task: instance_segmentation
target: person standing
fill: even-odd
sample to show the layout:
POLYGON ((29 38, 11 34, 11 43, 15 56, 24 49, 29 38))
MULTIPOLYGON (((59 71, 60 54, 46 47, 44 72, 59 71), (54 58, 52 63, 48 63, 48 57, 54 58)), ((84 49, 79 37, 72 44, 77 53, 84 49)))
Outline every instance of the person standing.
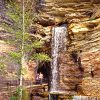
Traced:
POLYGON ((43 74, 40 72, 39 76, 40 82, 41 86, 43 82, 43 74))
POLYGON ((39 74, 37 72, 36 77, 36 84, 39 84, 40 82, 39 74))

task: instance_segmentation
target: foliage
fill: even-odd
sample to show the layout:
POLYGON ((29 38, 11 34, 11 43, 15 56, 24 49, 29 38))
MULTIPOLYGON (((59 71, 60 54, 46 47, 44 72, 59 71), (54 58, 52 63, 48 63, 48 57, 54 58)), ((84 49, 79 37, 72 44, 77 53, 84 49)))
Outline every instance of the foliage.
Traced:
POLYGON ((11 52, 9 53, 11 57, 17 59, 21 59, 21 53, 17 52, 19 53, 15 52, 11 52))
POLYGON ((29 100, 29 94, 26 89, 23 89, 22 94, 22 100, 29 100))
MULTIPOLYGON (((11 33, 11 36, 9 40, 8 39, 5 41, 11 45, 15 46, 16 50, 9 53, 9 59, 14 62, 18 64, 18 66, 21 66, 21 59, 23 55, 22 54, 22 42, 24 42, 23 44, 24 48, 23 47, 23 52, 29 54, 31 51, 33 54, 34 55, 28 55, 31 56, 27 58, 30 58, 41 61, 49 61, 51 60, 49 56, 47 54, 43 53, 35 53, 36 48, 37 49, 41 49, 43 47, 44 43, 44 41, 42 40, 38 40, 36 39, 32 41, 30 38, 30 34, 28 33, 30 28, 32 24, 34 24, 35 19, 36 21, 35 13, 33 12, 33 8, 32 3, 35 1, 29 0, 23 0, 26 2, 24 3, 25 9, 25 14, 24 18, 25 22, 24 25, 25 23, 25 32, 23 37, 23 29, 22 25, 23 21, 23 16, 22 3, 18 3, 17 0, 7 0, 5 1, 10 3, 6 3, 7 12, 6 10, 5 15, 7 19, 8 19, 9 23, 2 23, 2 27, 8 32, 11 33), (32 50, 34 49, 34 54, 33 51, 32 50), (24 38, 24 41, 23 40, 24 38)), ((0 72, 6 73, 7 69, 7 64, 4 63, 6 62, 1 63, 0 61, 1 65, 0 68, 0 72)), ((19 70, 23 70, 16 73, 19 74, 21 72, 22 72, 22 74, 26 72, 25 69, 25 68, 20 69, 19 67, 19 70)))
POLYGON ((22 56, 20 52, 11 52, 10 51, 9 56, 19 64, 20 64, 21 59, 21 55, 22 56))
MULTIPOLYGON (((9 40, 9 44, 10 43, 16 46, 18 50, 14 52, 12 52, 9 54, 13 59, 17 60, 18 63, 20 59, 21 61, 21 50, 23 39, 24 39, 24 52, 28 52, 27 53, 32 51, 33 47, 35 49, 39 49, 43 47, 44 41, 40 40, 35 40, 33 41, 35 42, 31 41, 30 36, 28 32, 30 28, 30 27, 34 22, 36 18, 34 13, 33 12, 32 1, 30 0, 25 0, 24 7, 25 5, 25 14, 24 18, 25 22, 24 25, 25 23, 25 31, 24 36, 23 38, 22 32, 23 34, 22 21, 23 18, 22 11, 23 13, 22 9, 22 5, 21 3, 17 3, 16 0, 15 1, 11 0, 9 4, 8 2, 7 9, 8 9, 6 13, 6 17, 7 15, 10 20, 11 20, 12 24, 13 25, 8 25, 4 23, 3 22, 4 27, 8 32, 12 33, 12 39, 9 40)), ((39 60, 49 61, 50 60, 48 55, 42 54, 38 53, 40 54, 33 55, 34 59, 39 60)))
POLYGON ((4 74, 7 73, 6 67, 7 68, 6 64, 4 62, 0 62, 0 73, 4 74))
POLYGON ((47 54, 41 53, 36 53, 34 54, 33 55, 33 59, 35 59, 41 61, 51 61, 51 59, 47 54))
POLYGON ((33 48, 42 48, 42 47, 44 43, 44 41, 37 41, 37 40, 33 42, 32 45, 33 48))
MULTIPOLYGON (((31 0, 24 0, 25 2, 24 1, 24 6, 25 8, 23 12, 23 6, 22 8, 23 4, 22 6, 23 3, 19 3, 15 1, 17 0, 10 0, 8 1, 11 3, 7 4, 6 9, 7 7, 6 15, 10 22, 10 24, 6 23, 2 23, 3 28, 8 32, 12 34, 11 36, 12 36, 10 40, 8 41, 6 42, 8 42, 16 47, 16 50, 9 53, 9 55, 13 60, 17 61, 18 65, 20 65, 19 69, 20 75, 20 83, 19 87, 16 91, 16 93, 11 96, 10 100, 20 100, 20 99, 22 95, 22 100, 28 100, 28 94, 26 90, 24 89, 22 89, 22 81, 23 75, 26 71, 25 68, 23 68, 22 62, 24 54, 27 54, 33 50, 31 49, 35 49, 39 48, 39 49, 43 46, 44 42, 45 41, 37 40, 31 41, 29 33, 28 34, 31 24, 35 23, 34 22, 35 18, 33 11, 33 7, 32 4, 31 6, 32 2, 31 0)), ((50 61, 50 57, 47 54, 39 53, 38 54, 34 52, 34 54, 32 56, 33 59, 41 61, 50 61)), ((5 68, 4 67, 4 65, 2 65, 1 69, 5 68)))
POLYGON ((11 96, 10 100, 17 100, 17 97, 15 96, 11 96))
POLYGON ((17 88, 15 92, 11 97, 10 100, 19 100, 20 90, 20 88, 17 88))
MULTIPOLYGON (((6 5, 7 9, 6 15, 10 22, 10 24, 6 23, 2 23, 3 28, 8 32, 12 34, 11 36, 12 36, 10 40, 8 41, 7 42, 15 46, 16 48, 16 50, 9 53, 9 56, 18 63, 19 66, 20 64, 19 72, 20 70, 20 83, 21 83, 19 87, 18 89, 17 87, 16 93, 11 96, 10 100, 20 100, 21 94, 22 96, 22 100, 28 100, 28 94, 26 90, 24 89, 22 89, 22 83, 21 76, 26 72, 25 68, 21 68, 23 67, 22 62, 23 55, 27 53, 27 54, 33 50, 34 49, 39 49, 43 47, 44 41, 38 40, 31 41, 29 33, 28 34, 31 25, 34 23, 35 17, 34 13, 33 12, 33 8, 32 10, 33 6, 32 5, 31 6, 32 2, 31 0, 24 0, 25 2, 25 10, 24 14, 25 16, 23 17, 23 12, 22 3, 19 3, 15 1, 17 0, 8 0, 10 3, 6 5), (25 23, 24 21, 25 31, 23 28, 23 18, 24 19, 25 23)), ((41 61, 49 61, 51 60, 49 56, 47 54, 41 53, 35 53, 35 51, 33 55, 31 55, 33 59, 41 61)), ((5 70, 5 64, 2 64, 1 68, 0 66, 0 71, 5 70)))
MULTIPOLYGON (((20 88, 17 88, 15 92, 15 94, 13 94, 10 98, 10 100, 19 100, 20 90, 20 88)), ((22 100, 29 100, 29 94, 26 89, 23 88, 22 91, 22 100)))
POLYGON ((7 74, 7 61, 8 61, 7 57, 1 56, 0 57, 0 74, 5 75, 7 74))

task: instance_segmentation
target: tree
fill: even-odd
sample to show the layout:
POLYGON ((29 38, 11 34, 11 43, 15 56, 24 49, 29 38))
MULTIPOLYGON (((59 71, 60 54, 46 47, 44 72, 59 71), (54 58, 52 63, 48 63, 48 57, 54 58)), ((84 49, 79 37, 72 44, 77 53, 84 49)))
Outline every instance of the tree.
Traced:
MULTIPOLYGON (((12 34, 12 38, 8 41, 6 42, 13 45, 17 48, 15 52, 10 52, 10 54, 9 54, 12 58, 16 60, 20 67, 20 82, 19 86, 20 88, 20 92, 19 99, 17 100, 22 100, 22 94, 23 78, 23 73, 24 75, 23 70, 25 69, 24 67, 24 63, 23 65, 25 58, 26 54, 27 54, 32 51, 33 47, 34 49, 37 48, 41 48, 44 42, 45 41, 37 40, 31 41, 30 36, 30 34, 28 32, 31 24, 33 24, 35 19, 36 18, 34 13, 33 12, 32 4, 32 0, 22 0, 22 2, 12 1, 14 0, 9 0, 9 4, 8 2, 7 7, 6 17, 7 15, 9 19, 10 19, 12 23, 10 25, 5 23, 2 24, 2 25, 5 29, 6 30, 12 34)), ((27 55, 32 57, 28 57, 28 58, 37 60, 42 61, 49 61, 51 60, 49 56, 47 54, 41 53, 43 54, 34 52, 33 55, 27 55)))

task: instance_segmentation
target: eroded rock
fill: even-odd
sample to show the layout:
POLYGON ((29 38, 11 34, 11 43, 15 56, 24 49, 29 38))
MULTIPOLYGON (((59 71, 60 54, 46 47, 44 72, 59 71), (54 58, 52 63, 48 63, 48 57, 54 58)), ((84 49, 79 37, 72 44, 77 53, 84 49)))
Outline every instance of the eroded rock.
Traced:
MULTIPOLYGON (((73 0, 45 0, 45 3, 43 4, 41 9, 39 9, 38 22, 38 23, 44 27, 44 28, 39 29, 42 30, 40 29, 46 30, 44 29, 49 29, 47 33, 51 33, 49 28, 57 25, 58 26, 64 23, 68 24, 67 25, 68 33, 66 45, 67 45, 67 51, 59 54, 59 63, 60 83, 61 89, 67 92, 70 91, 70 95, 71 93, 73 96, 73 92, 74 90, 74 94, 86 95, 91 96, 100 96, 99 76, 100 68, 99 69, 100 63, 100 34, 100 16, 99 11, 93 9, 100 6, 100 1, 98 0, 73 0)), ((44 33, 46 32, 45 30, 44 33)))

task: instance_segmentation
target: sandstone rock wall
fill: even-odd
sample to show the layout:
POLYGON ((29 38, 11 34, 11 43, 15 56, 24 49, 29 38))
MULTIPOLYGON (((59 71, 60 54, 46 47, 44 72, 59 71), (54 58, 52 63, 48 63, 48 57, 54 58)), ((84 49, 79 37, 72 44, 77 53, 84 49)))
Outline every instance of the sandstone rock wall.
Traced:
POLYGON ((43 29, 42 31, 46 34, 48 34, 45 36, 52 36, 48 33, 51 33, 50 29, 56 25, 60 25, 64 23, 66 23, 68 27, 68 36, 66 37, 68 41, 66 42, 67 50, 68 51, 59 54, 59 62, 60 66, 59 70, 60 74, 60 83, 61 89, 65 90, 68 94, 72 95, 77 94, 93 96, 100 96, 100 71, 100 23, 100 15, 99 11, 100 1, 98 0, 97 1, 95 0, 92 2, 88 0, 45 0, 38 11, 39 12, 37 17, 38 19, 38 24, 41 25, 42 29, 41 27, 39 30, 43 29), (50 31, 46 32, 48 31, 44 29, 48 29, 50 31))

